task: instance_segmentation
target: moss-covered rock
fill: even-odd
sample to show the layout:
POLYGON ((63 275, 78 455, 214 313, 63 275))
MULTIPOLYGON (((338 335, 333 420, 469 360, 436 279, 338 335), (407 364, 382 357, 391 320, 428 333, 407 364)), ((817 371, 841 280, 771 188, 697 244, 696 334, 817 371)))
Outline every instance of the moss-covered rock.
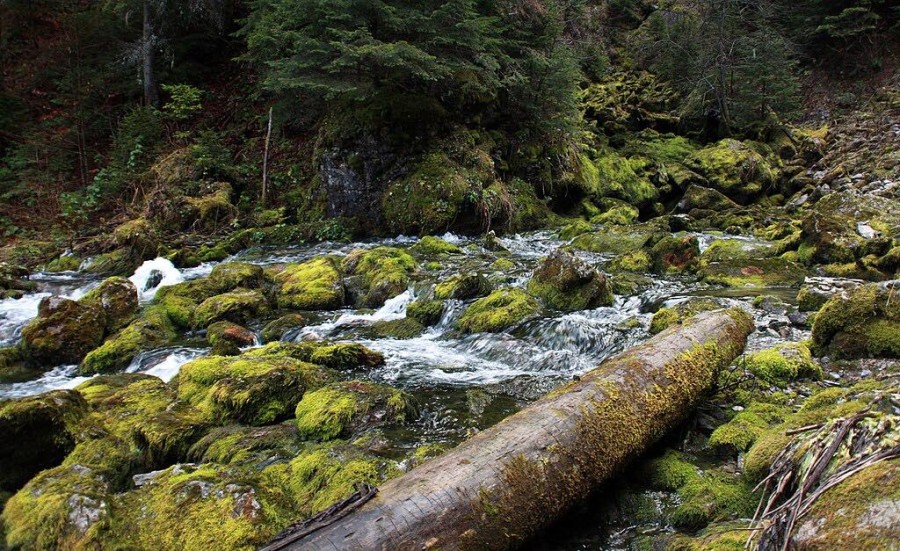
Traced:
POLYGON ((370 335, 374 338, 410 339, 422 334, 425 328, 421 323, 412 318, 407 317, 402 319, 392 320, 384 320, 375 322, 364 331, 365 335, 370 335))
POLYGON ((701 256, 699 272, 705 282, 735 287, 754 286, 758 287, 775 286, 795 286, 802 283, 806 275, 806 271, 802 266, 788 258, 774 256, 776 248, 770 244, 734 239, 723 239, 713 242, 701 256))
POLYGON ((799 250, 801 260, 806 263, 829 264, 851 263, 875 252, 879 257, 888 252, 891 239, 900 239, 900 201, 871 194, 861 195, 849 192, 831 193, 818 201, 803 220, 801 225, 803 245, 799 250))
POLYGON ((288 356, 264 355, 246 355, 227 357, 218 356, 197 359, 183 365, 176 379, 179 398, 196 406, 208 420, 217 423, 235 421, 251 425, 266 425, 288 418, 296 405, 307 390, 320 387, 332 377, 327 370, 319 366, 300 361, 288 356))
POLYGON ((285 525, 290 522, 289 502, 281 488, 264 484, 256 472, 213 464, 178 464, 169 468, 142 476, 138 488, 115 497, 112 503, 108 532, 111 540, 123 549, 176 549, 195 551, 214 549, 254 549, 266 543, 285 525))
POLYGON ((345 438, 365 429, 409 421, 415 414, 416 409, 410 395, 387 386, 365 381, 355 380, 331 384, 312 392, 306 394, 296 407, 296 422, 301 434, 309 438, 320 440, 329 440, 340 437, 345 438))
POLYGON ((143 260, 147 260, 156 257, 160 245, 158 233, 149 221, 144 218, 138 218, 133 220, 126 222, 116 227, 113 232, 113 238, 119 247, 127 249, 132 257, 143 260))
POLYGON ((809 378, 820 379, 823 375, 821 367, 813 361, 810 350, 802 343, 783 343, 772 348, 751 354, 744 358, 744 366, 751 373, 766 383, 783 386, 799 378, 809 378))
POLYGON ((240 347, 252 345, 255 341, 255 336, 252 331, 240 325, 227 321, 221 321, 211 324, 207 329, 207 340, 214 349, 217 344, 224 341, 235 344, 240 347))
POLYGON ((22 351, 25 359, 32 367, 47 369, 62 364, 75 364, 81 361, 86 354, 101 344, 105 333, 106 317, 103 309, 95 304, 80 303, 61 297, 54 296, 45 298, 40 302, 38 316, 22 330, 22 351))
POLYGON ((784 407, 766 403, 754 403, 736 414, 726 423, 716 428, 710 436, 708 445, 715 450, 731 453, 746 452, 764 432, 771 427, 782 422, 787 412, 784 407))
POLYGON ((79 423, 88 411, 87 404, 77 392, 69 390, 58 390, 31 397, 0 402, 0 453, 0 491, 15 491, 41 470, 58 465, 75 446, 79 423))
POLYGON ((300 314, 293 313, 287 314, 267 323, 263 328, 261 334, 263 342, 272 342, 279 341, 286 334, 306 326, 308 320, 300 314))
POLYGON ((650 254, 653 261, 653 270, 657 273, 680 273, 693 270, 697 265, 700 254, 699 243, 697 238, 693 236, 680 236, 676 235, 663 238, 653 245, 650 254))
POLYGON ((171 322, 176 327, 183 329, 188 329, 193 327, 193 319, 198 303, 190 298, 172 293, 170 294, 162 294, 158 293, 155 298, 156 308, 163 313, 171 322))
POLYGON ((121 329, 133 320, 138 308, 138 293, 134 284, 126 278, 120 277, 113 277, 104 281, 80 300, 81 304, 94 305, 102 309, 105 314, 105 322, 104 329, 107 334, 111 334, 121 329))
POLYGON ((424 326, 432 326, 439 322, 444 313, 444 305, 442 301, 438 300, 424 300, 420 299, 415 301, 408 305, 407 310, 407 317, 412 319, 424 326))
POLYGON ((721 192, 728 197, 742 204, 746 204, 760 197, 765 190, 774 185, 780 176, 778 170, 767 157, 762 155, 746 144, 733 139, 724 139, 693 154, 687 161, 688 166, 707 179, 711 187, 721 192))
POLYGON ((579 219, 565 226, 559 230, 559 237, 563 240, 570 240, 580 235, 590 232, 595 229, 594 225, 584 220, 579 219))
POLYGON ((156 305, 145 310, 137 319, 113 336, 106 340, 103 344, 86 355, 79 366, 79 372, 83 374, 111 373, 125 369, 139 352, 163 346, 175 340, 178 335, 165 310, 156 305))
POLYGON ((243 262, 229 262, 215 266, 207 278, 211 290, 215 291, 219 293, 229 291, 237 288, 256 289, 260 288, 264 281, 264 272, 261 266, 243 262))
POLYGON ((535 271, 527 286, 529 292, 542 300, 548 307, 563 311, 576 311, 611 305, 614 299, 611 287, 604 274, 592 268, 571 253, 562 249, 556 249, 535 271))
POLYGON ((292 504, 291 518, 312 515, 327 508, 351 495, 360 483, 376 484, 401 473, 394 462, 375 457, 341 441, 333 441, 309 448, 288 463, 275 465, 266 469, 262 474, 266 487, 284 489, 292 504))
POLYGON ((536 300, 523 290, 512 288, 497 290, 468 306, 457 322, 458 327, 462 330, 469 333, 484 332, 497 332, 535 316, 540 312, 540 306, 536 300))
POLYGON ((637 225, 633 226, 606 226, 598 230, 580 234, 572 240, 572 244, 574 248, 591 252, 622 254, 642 249, 648 244, 656 231, 656 228, 644 225, 637 225))
POLYGON ((358 249, 348 254, 342 262, 342 268, 349 275, 358 276, 361 286, 357 303, 361 306, 374 308, 383 305, 385 301, 398 295, 407 290, 410 280, 409 276, 418 269, 418 265, 411 255, 400 249, 389 247, 378 247, 370 250, 358 249))
POLYGON ((303 440, 295 423, 289 421, 280 424, 258 427, 250 427, 239 425, 231 425, 214 428, 192 446, 187 455, 193 461, 204 463, 216 463, 222 465, 250 466, 256 468, 269 465, 275 462, 286 461, 296 457, 304 448, 303 440))
POLYGON ((81 443, 66 460, 67 464, 82 462, 98 467, 103 466, 107 472, 125 476, 133 474, 132 469, 156 469, 183 458, 190 447, 205 431, 208 424, 199 410, 178 399, 174 390, 156 377, 135 373, 95 377, 75 389, 82 394, 94 413, 92 434, 100 434, 99 438, 111 441, 99 446, 89 440, 81 443), (111 458, 106 445, 114 445, 114 439, 124 443, 125 456, 116 457, 120 452, 113 451, 111 458))
POLYGON ((201 190, 202 196, 186 198, 185 202, 188 209, 189 216, 182 217, 182 224, 190 222, 190 229, 210 231, 216 231, 229 226, 238 215, 238 210, 231 202, 232 186, 222 181, 206 185, 206 189, 201 190))
POLYGON ((450 243, 438 237, 432 236, 423 236, 417 243, 410 248, 411 251, 420 255, 432 257, 445 257, 452 254, 462 254, 462 250, 457 246, 450 243))
POLYGON ((483 297, 489 294, 492 290, 492 286, 489 280, 483 275, 479 273, 466 273, 454 275, 436 285, 434 292, 435 298, 439 300, 453 299, 464 300, 483 297))
POLYGON ((608 265, 608 270, 612 272, 622 272, 645 273, 650 272, 653 265, 653 261, 649 252, 643 248, 639 250, 617 255, 608 265))
POLYGON ((868 284, 832 297, 821 309, 817 315, 813 327, 812 337, 814 351, 818 354, 828 354, 835 357, 848 358, 867 356, 900 358, 900 302, 896 299, 900 291, 900 282, 895 280, 876 284, 868 284))
POLYGON ((278 342, 245 352, 244 356, 287 356, 304 362, 308 362, 341 371, 356 370, 367 370, 384 364, 384 356, 380 353, 357 343, 333 343, 326 341, 307 341, 298 343, 278 342))
POLYGON ((303 310, 332 310, 340 308, 345 304, 345 291, 338 262, 334 257, 321 257, 299 264, 290 264, 281 272, 275 278, 279 288, 277 299, 278 306, 282 308, 293 308, 303 310))
POLYGON ((700 312, 722 308, 722 304, 713 299, 709 298, 696 297, 673 306, 660 308, 652 317, 649 330, 651 334, 656 334, 666 329, 671 326, 678 324, 700 312))
POLYGON ((645 173, 645 168, 651 162, 641 157, 625 157, 612 150, 603 150, 595 153, 584 153, 579 156, 578 163, 577 180, 584 191, 590 196, 598 199, 610 197, 622 200, 636 206, 646 206, 656 201, 659 196, 658 191, 645 173))
POLYGON ((258 290, 237 289, 232 291, 211 297, 200 303, 193 315, 193 322, 196 327, 205 327, 212 323, 219 321, 230 321, 236 323, 244 323, 261 315, 267 310, 267 304, 265 296, 258 290))
POLYGON ((718 191, 705 187, 697 185, 690 185, 677 205, 676 210, 680 212, 691 214, 696 211, 701 212, 711 211, 722 212, 739 208, 739 205, 718 191))
POLYGON ((6 530, 6 546, 15 549, 86 549, 100 547, 109 516, 111 485, 102 473, 88 466, 75 464, 60 466, 41 472, 22 489, 10 498, 2 512, 2 520, 6 530))
POLYGON ((858 287, 864 282, 849 280, 835 280, 824 278, 807 277, 797 294, 797 301, 799 310, 810 312, 819 310, 830 298, 836 294, 848 291, 858 287))
POLYGON ((133 273, 141 263, 141 259, 135 257, 130 254, 130 250, 125 248, 120 248, 111 252, 100 254, 90 258, 83 269, 86 273, 111 276, 112 275, 118 275, 127 276, 133 273))
POLYGON ((638 219, 639 213, 638 209, 623 201, 616 199, 606 198, 600 201, 603 212, 592 217, 589 221, 593 224, 605 224, 628 225, 635 223, 638 219))
POLYGON ((44 266, 44 272, 57 273, 69 271, 77 271, 81 265, 82 259, 70 254, 64 254, 53 260, 44 266))
POLYGON ((706 471, 701 475, 689 480, 682 486, 678 488, 677 493, 681 502, 669 515, 669 521, 677 528, 691 531, 701 529, 711 522, 751 516, 760 499, 753 494, 751 485, 734 474, 718 471, 706 471))

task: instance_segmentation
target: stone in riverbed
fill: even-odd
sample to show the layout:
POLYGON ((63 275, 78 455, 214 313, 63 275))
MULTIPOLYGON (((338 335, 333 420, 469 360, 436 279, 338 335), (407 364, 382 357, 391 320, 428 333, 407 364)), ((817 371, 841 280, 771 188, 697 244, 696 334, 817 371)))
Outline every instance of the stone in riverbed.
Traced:
POLYGON ((54 296, 45 298, 40 302, 38 316, 22 330, 22 349, 24 358, 31 366, 46 369, 63 364, 74 364, 80 362, 86 354, 102 343, 106 324, 106 317, 102 308, 95 304, 84 304, 61 297, 54 296))
POLYGON ((611 305, 614 299, 611 287, 605 275, 589 266, 573 254, 562 249, 557 249, 538 267, 528 284, 528 291, 544 301, 548 307, 562 311, 576 311, 611 305))
POLYGON ((900 280, 869 284, 837 294, 827 301, 816 316, 812 330, 813 349, 818 354, 841 358, 870 357, 883 357, 900 358, 900 280))
POLYGON ((538 315, 541 307, 536 300, 523 290, 514 288, 506 288, 497 290, 469 305, 457 322, 458 328, 467 333, 486 332, 499 332, 511 326, 538 315))

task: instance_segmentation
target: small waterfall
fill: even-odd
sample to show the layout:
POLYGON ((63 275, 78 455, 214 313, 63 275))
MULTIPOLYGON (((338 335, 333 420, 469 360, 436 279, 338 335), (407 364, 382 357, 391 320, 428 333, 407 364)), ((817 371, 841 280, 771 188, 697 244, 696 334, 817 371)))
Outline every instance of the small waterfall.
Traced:
POLYGON ((153 299, 159 288, 174 285, 185 280, 180 271, 168 260, 159 256, 158 258, 144 262, 129 279, 137 288, 139 296, 140 302, 148 302, 153 299))

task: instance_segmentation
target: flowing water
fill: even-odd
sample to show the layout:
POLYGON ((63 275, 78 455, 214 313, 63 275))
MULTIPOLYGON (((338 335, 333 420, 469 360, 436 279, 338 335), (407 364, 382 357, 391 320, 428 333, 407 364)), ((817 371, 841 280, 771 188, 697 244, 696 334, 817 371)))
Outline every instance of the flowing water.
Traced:
MULTIPOLYGON (((790 326, 783 312, 769 313, 751 306, 752 297, 759 294, 779 294, 792 301, 796 290, 762 289, 722 292, 681 277, 656 276, 645 281, 640 291, 631 296, 617 296, 614 306, 550 316, 520 324, 503 333, 463 335, 452 329, 467 303, 449 300, 441 322, 412 339, 373 338, 369 329, 374 322, 405 318, 407 306, 436 282, 454 273, 478 271, 487 275, 496 286, 524 286, 541 258, 565 243, 548 231, 499 238, 491 242, 447 234, 443 238, 461 247, 464 255, 453 255, 403 293, 375 311, 347 309, 341 311, 312 313, 314 324, 284 337, 290 340, 321 339, 358 342, 383 353, 387 363, 366 376, 413 393, 420 403, 421 415, 413 426, 388 430, 392 445, 408 450, 423 442, 457 443, 472 433, 496 422, 565 381, 596 366, 599 362, 647 338, 650 318, 659 307, 675 304, 697 295, 717 296, 725 304, 742 306, 753 313, 759 329, 751 339, 750 349, 759 349, 781 340, 799 340, 806 335, 790 326), (498 242, 515 266, 510 270, 491 269, 498 242)), ((41 298, 54 294, 79 299, 100 281, 78 273, 32 275, 40 289, 21 298, 0 301, 0 346, 14 345, 20 338, 21 329, 36 315, 41 298)), ((418 242, 415 238, 400 237, 352 244, 326 243, 288 249, 249 249, 229 259, 266 265, 303 261, 322 254, 344 255, 355 248, 369 248, 384 245, 408 247, 418 242)), ((127 371, 142 372, 170 381, 183 364, 209 352, 203 335, 188 335, 183 345, 150 351, 135 358, 127 371)), ((160 287, 207 275, 216 264, 210 263, 180 271, 163 258, 145 262, 130 278, 138 288, 141 305, 150 302, 160 287)), ((76 366, 57 366, 35 381, 0 385, 0 398, 25 396, 60 388, 72 388, 87 379, 78 375, 76 366)), ((602 269, 612 255, 578 253, 584 260, 602 269)), ((712 236, 698 235, 704 248, 713 240, 712 236)), ((265 322, 261 320, 248 326, 257 333, 265 322)))

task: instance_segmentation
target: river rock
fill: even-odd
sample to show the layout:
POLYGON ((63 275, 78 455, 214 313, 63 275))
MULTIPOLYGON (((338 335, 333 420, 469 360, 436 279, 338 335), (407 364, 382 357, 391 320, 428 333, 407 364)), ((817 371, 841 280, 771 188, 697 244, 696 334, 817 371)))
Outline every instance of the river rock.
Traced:
POLYGON ((92 350, 103 342, 106 323, 104 310, 95 304, 84 304, 58 296, 44 298, 40 303, 38 316, 22 330, 22 348, 25 359, 33 366, 48 369, 57 365, 78 363, 92 350))
POLYGON ((865 284, 864 280, 821 277, 806 277, 798 293, 797 297, 798 307, 800 311, 808 312, 817 310, 823 306, 833 295, 854 289, 865 284))
POLYGON ((85 304, 94 304, 102 308, 106 315, 105 329, 108 335, 119 330, 132 321, 138 309, 138 294, 135 285, 127 279, 122 277, 114 277, 106 280, 79 301, 85 304))
POLYGON ((614 300, 612 289, 605 275, 589 266, 570 252, 563 249, 557 249, 537 268, 528 284, 528 292, 543 300, 548 307, 563 311, 576 311, 611 305, 614 300))
POLYGON ((814 351, 818 354, 838 358, 875 357, 900 358, 900 302, 897 298, 900 294, 900 279, 881 283, 867 284, 835 295, 824 305, 816 316, 813 326, 812 337, 814 351))

